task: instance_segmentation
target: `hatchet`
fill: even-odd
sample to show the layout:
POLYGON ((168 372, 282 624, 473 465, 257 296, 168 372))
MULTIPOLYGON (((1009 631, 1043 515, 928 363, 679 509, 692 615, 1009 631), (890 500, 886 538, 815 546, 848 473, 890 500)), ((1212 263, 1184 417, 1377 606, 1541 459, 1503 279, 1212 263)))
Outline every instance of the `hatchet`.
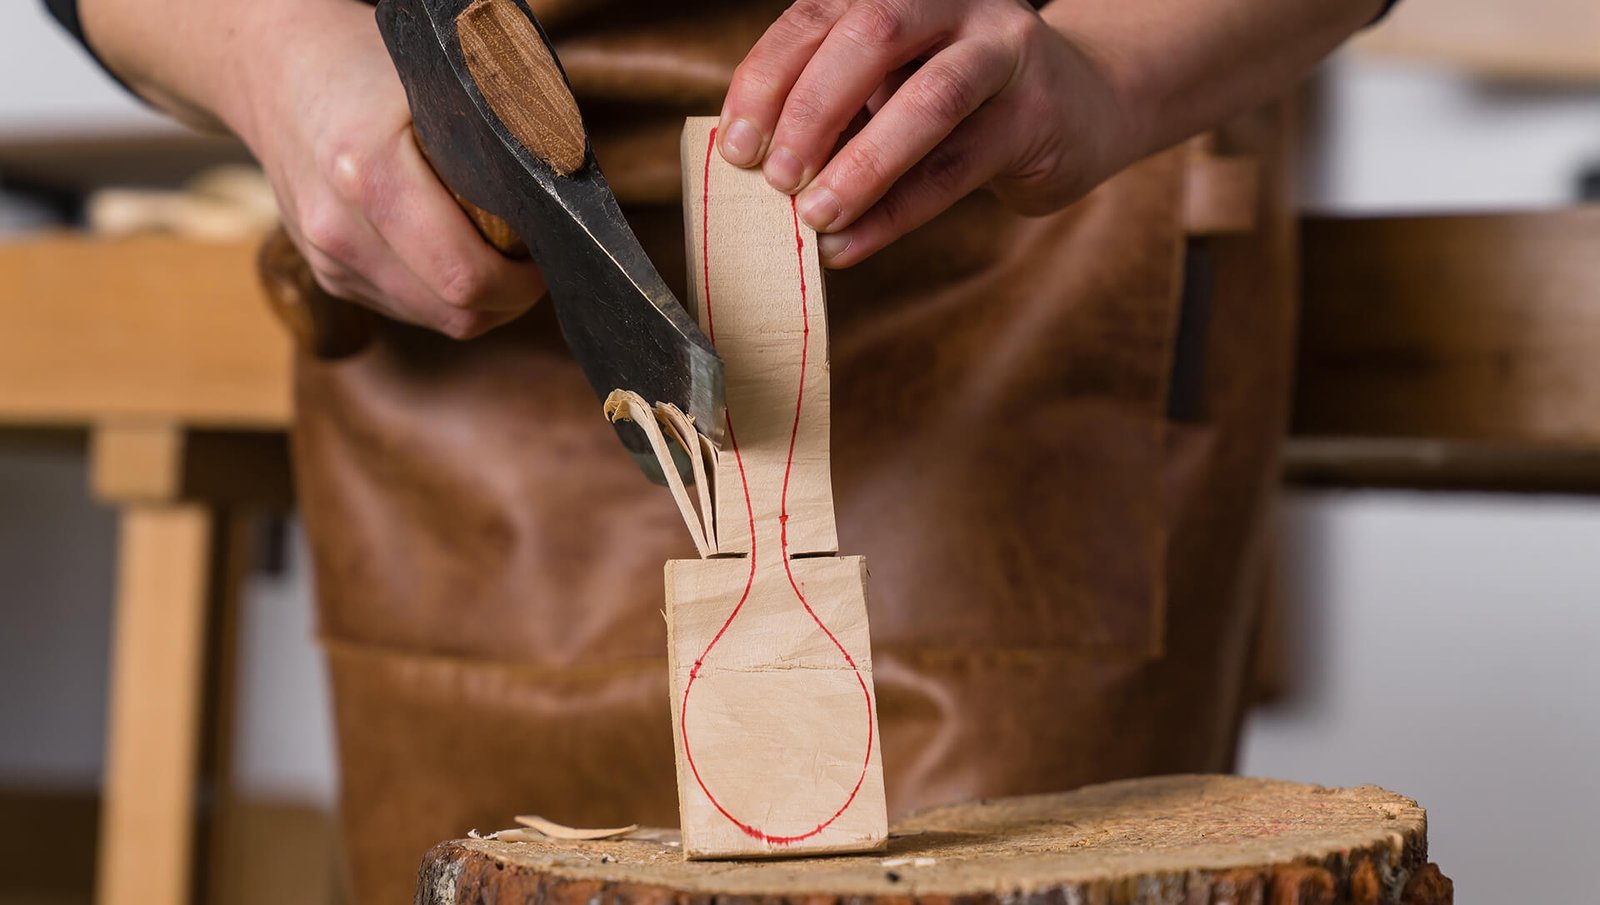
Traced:
MULTIPOLYGON (((626 222, 594 156, 565 75, 544 30, 523 0, 381 0, 376 8, 380 30, 408 96, 417 143, 439 177, 489 242, 508 256, 530 255, 543 272, 563 335, 599 399, 618 389, 635 391, 652 402, 673 404, 691 417, 696 430, 720 446, 724 421, 724 368, 711 343, 661 279, 626 222)), ((339 358, 358 350, 370 338, 374 314, 322 292, 284 234, 265 245, 260 268, 274 306, 309 352, 324 358, 339 358)), ((661 470, 645 436, 634 424, 619 422, 618 435, 646 473, 659 482, 661 470)))

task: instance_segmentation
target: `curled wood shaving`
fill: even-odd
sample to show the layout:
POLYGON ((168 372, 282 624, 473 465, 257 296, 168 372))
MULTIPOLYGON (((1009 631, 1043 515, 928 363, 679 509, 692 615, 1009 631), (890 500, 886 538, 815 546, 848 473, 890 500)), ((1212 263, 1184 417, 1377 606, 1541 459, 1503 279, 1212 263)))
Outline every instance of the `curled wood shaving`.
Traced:
MULTIPOLYGON (((614 838, 629 834, 638 828, 637 824, 613 828, 575 828, 556 823, 538 816, 516 816, 515 820, 518 824, 532 829, 548 838, 564 840, 596 840, 614 838)), ((507 833, 515 832, 520 833, 526 832, 521 830, 513 830, 500 833, 498 838, 507 839, 507 833)), ((532 841, 526 840, 512 839, 511 841, 532 841)))
MULTIPOLYGON (((617 389, 609 393, 602 410, 611 422, 629 421, 638 425, 643 431, 658 460, 665 479, 699 553, 702 558, 708 557, 715 551, 707 536, 707 527, 688 492, 679 473, 661 426, 660 415, 639 393, 617 389)), ((698 459, 699 449, 685 446, 685 452, 693 459, 698 459)), ((682 413, 673 407, 670 412, 682 413)), ((693 434, 693 427, 685 428, 693 434)), ((677 427, 688 424, 686 420, 677 427)))

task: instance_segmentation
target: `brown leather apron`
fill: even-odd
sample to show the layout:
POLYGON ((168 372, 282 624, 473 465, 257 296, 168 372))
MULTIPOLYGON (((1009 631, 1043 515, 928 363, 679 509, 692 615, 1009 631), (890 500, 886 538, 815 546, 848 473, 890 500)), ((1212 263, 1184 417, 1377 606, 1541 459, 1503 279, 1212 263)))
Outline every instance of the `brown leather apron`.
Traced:
MULTIPOLYGON (((1186 296, 1182 203, 1189 170, 1181 148, 1142 162, 1060 214, 1023 220, 980 194, 858 268, 830 276, 834 464, 841 550, 866 555, 884 760, 892 812, 948 800, 1042 791, 1146 773, 1229 769, 1244 695, 1258 568, 1286 401, 1292 316, 1290 234, 1270 178, 1256 233, 1206 242, 1209 276, 1186 296)), ((421 854, 430 844, 528 812, 582 824, 676 822, 662 607, 662 563, 694 554, 668 493, 645 482, 621 448, 543 306, 522 320, 468 344, 388 323, 368 350, 338 363, 299 361, 295 445, 300 497, 315 556, 320 620, 334 685, 346 834, 358 902, 407 901, 421 854)), ((556 38, 607 173, 652 258, 681 292, 683 259, 676 139, 683 115, 716 113, 733 66, 783 4, 682 5, 567 2, 534 4, 556 38)), ((1223 146, 1273 160, 1280 123, 1264 112, 1230 127, 1223 146)))

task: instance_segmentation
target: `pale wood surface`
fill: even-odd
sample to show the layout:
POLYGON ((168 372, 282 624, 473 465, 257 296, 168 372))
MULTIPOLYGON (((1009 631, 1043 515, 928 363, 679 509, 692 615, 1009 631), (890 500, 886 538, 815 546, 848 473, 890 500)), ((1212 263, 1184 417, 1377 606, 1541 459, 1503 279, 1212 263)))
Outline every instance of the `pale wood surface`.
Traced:
POLYGON ((0 424, 80 425, 118 418, 182 421, 190 426, 284 429, 289 421, 291 346, 285 332, 271 317, 254 277, 255 242, 202 243, 158 236, 104 241, 66 233, 0 242, 0 380, 0 424))
POLYGON ((684 853, 691 857, 789 855, 798 852, 871 850, 883 845, 886 815, 865 600, 865 563, 861 557, 816 557, 791 560, 786 568, 734 558, 669 562, 666 572, 670 670, 684 853), (743 609, 732 621, 728 619, 743 596, 743 609), (805 600, 790 589, 790 574, 805 600))
POLYGON ((641 838, 588 842, 462 840, 438 846, 425 857, 417 901, 421 905, 536 899, 547 905, 580 905, 602 894, 615 905, 737 903, 833 905, 837 903, 1004 902, 1020 905, 1273 902, 1282 905, 1342 902, 1405 902, 1409 905, 1436 905, 1449 901, 1449 883, 1427 859, 1426 814, 1413 800, 1372 786, 1340 789, 1228 776, 1170 776, 1111 783, 1065 793, 936 808, 897 823, 883 855, 748 863, 684 863, 670 831, 642 832, 641 838))
POLYGON ((106 771, 97 885, 98 905, 167 905, 189 901, 193 876, 194 814, 204 690, 203 676, 213 516, 204 506, 192 505, 130 507, 123 512, 116 622, 114 629, 106 771))
POLYGON ((104 424, 93 431, 90 460, 92 491, 98 499, 110 502, 169 502, 175 500, 181 495, 186 436, 180 426, 169 421, 104 424))
POLYGON ((1523 80, 1578 82, 1600 82, 1600 5, 1590 0, 1404 0, 1384 23, 1356 40, 1355 46, 1372 54, 1440 63, 1485 76, 1523 80))
POLYGON ((791 555, 838 551, 832 500, 827 411, 830 405, 824 289, 814 233, 796 218, 789 198, 769 188, 759 170, 739 170, 708 149, 715 118, 699 117, 687 121, 682 146, 690 307, 724 359, 727 372, 728 437, 715 474, 718 550, 723 553, 749 553, 753 544, 779 546, 780 508, 787 512, 786 550, 791 555), (705 206, 707 172, 711 181, 709 216, 705 206))
POLYGON ((728 445, 716 458, 713 477, 716 543, 724 558, 670 562, 666 569, 669 664, 684 855, 688 857, 751 857, 876 849, 885 840, 886 818, 867 621, 864 560, 830 555, 836 547, 829 466, 826 319, 815 235, 800 224, 788 197, 768 187, 759 173, 729 168, 710 146, 712 119, 690 119, 683 143, 689 259, 696 314, 727 362, 728 445))

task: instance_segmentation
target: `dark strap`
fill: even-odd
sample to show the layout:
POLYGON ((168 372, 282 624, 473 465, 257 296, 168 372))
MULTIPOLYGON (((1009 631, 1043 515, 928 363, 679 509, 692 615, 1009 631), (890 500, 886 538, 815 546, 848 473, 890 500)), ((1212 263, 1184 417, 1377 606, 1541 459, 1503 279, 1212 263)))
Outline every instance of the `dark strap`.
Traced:
POLYGON ((131 93, 136 94, 117 74, 107 67, 86 38, 79 15, 78 0, 44 0, 44 4, 53 17, 67 30, 110 77, 131 93))

